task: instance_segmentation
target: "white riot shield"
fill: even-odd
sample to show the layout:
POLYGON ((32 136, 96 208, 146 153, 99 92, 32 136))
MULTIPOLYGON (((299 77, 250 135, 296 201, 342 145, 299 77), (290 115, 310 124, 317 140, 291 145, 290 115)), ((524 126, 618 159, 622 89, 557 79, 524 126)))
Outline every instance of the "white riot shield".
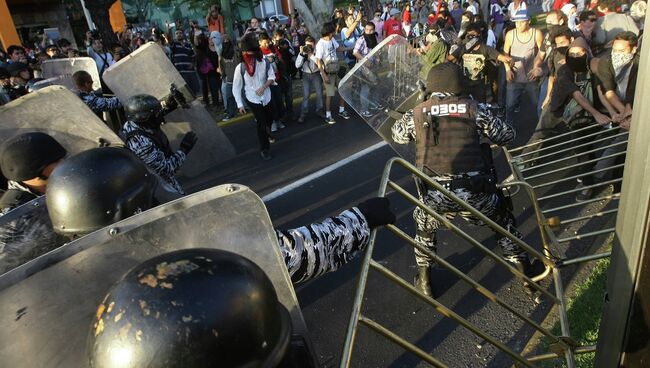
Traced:
POLYGON ((101 89, 100 77, 98 71, 95 61, 89 57, 79 57, 75 58, 67 58, 46 60, 42 64, 42 76, 46 79, 55 78, 52 84, 62 85, 71 90, 77 89, 71 75, 80 70, 88 72, 93 77, 93 90, 97 90, 101 89))
POLYGON ((19 267, 0 277, 0 354, 0 362, 6 367, 84 367, 88 365, 86 342, 97 307, 111 286, 132 267, 155 256, 175 250, 194 247, 223 249, 246 257, 262 268, 272 281, 280 301, 290 312, 295 333, 307 338, 306 326, 267 211, 261 199, 247 187, 231 184, 216 187, 188 196, 144 212, 76 240, 19 267))
POLYGON ((355 65, 339 83, 339 92, 342 97, 370 126, 374 130, 402 157, 414 163, 415 153, 414 144, 401 145, 393 141, 391 129, 395 121, 400 118, 403 113, 415 106, 420 93, 416 85, 421 76, 422 67, 419 55, 403 36, 391 35, 378 44, 366 57, 355 65))
POLYGON ((61 86, 50 86, 28 94, 0 107, 0 143, 19 134, 37 131, 47 133, 57 140, 67 151, 69 156, 91 148, 103 146, 123 146, 121 139, 112 131, 93 113, 77 95, 61 86))
POLYGON ((189 108, 178 108, 165 117, 166 123, 162 128, 168 137, 172 147, 178 147, 186 132, 192 131, 196 133, 199 139, 196 145, 179 171, 178 175, 190 178, 195 177, 223 161, 234 157, 235 152, 234 148, 207 110, 193 97, 180 74, 165 54, 160 46, 154 43, 148 43, 107 69, 103 75, 104 81, 121 101, 125 101, 130 97, 137 94, 151 94, 161 101, 170 95, 170 88, 173 84, 185 97, 189 103, 189 108))

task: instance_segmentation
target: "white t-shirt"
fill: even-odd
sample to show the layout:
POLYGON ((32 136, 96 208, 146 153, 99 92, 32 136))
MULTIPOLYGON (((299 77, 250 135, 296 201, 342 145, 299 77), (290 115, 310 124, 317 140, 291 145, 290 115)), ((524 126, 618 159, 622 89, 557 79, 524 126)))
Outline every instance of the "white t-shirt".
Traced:
POLYGON ((467 9, 466 11, 468 11, 472 13, 474 15, 478 15, 478 7, 476 3, 474 4, 470 4, 467 9))
POLYGON ((338 49, 339 45, 337 41, 332 38, 332 39, 328 41, 321 37, 317 43, 315 49, 314 55, 316 59, 320 59, 324 63, 328 61, 338 61, 336 50, 338 49))
POLYGON ((242 83, 244 84, 244 88, 245 98, 252 103, 257 104, 261 104, 265 106, 270 102, 271 98, 270 88, 265 89, 262 96, 257 96, 256 91, 265 84, 267 80, 275 81, 275 75, 272 67, 267 67, 267 61, 263 60, 261 61, 257 61, 254 74, 251 77, 245 69, 244 72, 244 77, 242 82, 241 74, 242 63, 238 64, 234 71, 232 92, 237 104, 238 108, 244 108, 244 99, 241 93, 242 83))

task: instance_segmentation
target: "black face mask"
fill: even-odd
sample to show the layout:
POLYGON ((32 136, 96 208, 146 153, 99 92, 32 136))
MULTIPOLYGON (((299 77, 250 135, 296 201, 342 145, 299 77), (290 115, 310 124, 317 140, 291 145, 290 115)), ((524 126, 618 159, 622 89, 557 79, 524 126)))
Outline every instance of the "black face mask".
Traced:
POLYGON ((559 25, 547 25, 547 30, 549 35, 551 35, 555 33, 561 26, 559 25))
POLYGON ((374 48, 378 44, 377 40, 376 33, 370 34, 371 35, 363 33, 365 34, 363 35, 366 42, 367 47, 370 49, 374 48))
POLYGON ((556 49, 557 53, 562 55, 566 55, 569 48, 570 47, 563 46, 565 47, 557 47, 556 49))
POLYGON ((587 71, 588 69, 588 61, 587 54, 584 55, 580 57, 574 57, 567 55, 566 58, 566 63, 569 68, 575 73, 582 73, 587 71))

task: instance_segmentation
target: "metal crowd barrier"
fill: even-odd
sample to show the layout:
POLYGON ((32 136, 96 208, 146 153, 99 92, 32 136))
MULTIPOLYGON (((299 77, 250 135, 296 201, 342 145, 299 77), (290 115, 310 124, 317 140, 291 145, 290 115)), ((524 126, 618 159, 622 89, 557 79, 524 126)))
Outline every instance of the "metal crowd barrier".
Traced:
MULTIPOLYGON (((614 128, 605 131, 595 124, 527 145, 504 151, 513 172, 514 180, 499 186, 503 188, 522 187, 531 199, 542 241, 542 252, 516 237, 401 158, 393 158, 386 165, 380 185, 379 196, 385 196, 389 190, 402 196, 440 222, 448 229, 480 250, 518 279, 525 281, 530 287, 552 302, 558 311, 561 334, 556 335, 513 307, 463 272, 416 242, 414 238, 393 225, 384 226, 411 246, 433 258, 438 265, 450 271, 490 301, 506 309, 522 321, 549 339, 549 353, 533 356, 523 356, 438 301, 419 292, 410 282, 405 280, 373 258, 378 230, 373 230, 362 265, 340 364, 341 368, 350 367, 358 326, 361 324, 415 355, 435 367, 448 367, 445 363, 363 314, 362 308, 370 268, 430 305, 445 317, 451 319, 505 353, 519 366, 534 367, 537 362, 561 357, 569 368, 575 368, 575 355, 595 352, 595 345, 581 346, 571 338, 561 271, 562 267, 608 257, 610 252, 583 255, 569 259, 559 256, 552 251, 574 240, 604 235, 613 232, 615 228, 608 228, 565 237, 557 237, 564 225, 574 224, 600 217, 616 215, 617 209, 600 210, 595 213, 562 219, 554 214, 567 210, 573 211, 594 202, 619 200, 620 194, 608 194, 582 202, 566 201, 566 196, 573 195, 584 188, 566 190, 560 185, 572 182, 581 177, 623 167, 617 163, 608 167, 577 173, 576 169, 611 158, 624 158, 627 133, 614 128), (416 197, 390 179, 392 170, 397 164, 423 180, 432 189, 437 190, 495 231, 509 238, 545 265, 545 272, 531 279, 454 224, 443 215, 428 207, 416 197), (547 290, 536 283, 551 273, 554 293, 547 290), (601 155, 575 164, 570 161, 588 155, 601 155), (616 147, 623 148, 619 152, 603 155, 609 149, 616 147), (565 204, 553 206, 548 204, 563 198, 565 204), (527 148, 545 145, 530 152, 521 153, 527 148), (545 192, 537 196, 542 188, 545 192), (562 175, 559 179, 553 175, 562 175)), ((594 188, 620 182, 621 178, 594 184, 594 188)))
POLYGON ((512 187, 524 181, 538 219, 539 230, 542 235, 544 251, 547 255, 554 257, 558 266, 562 266, 609 257, 612 252, 606 252, 582 256, 570 259, 557 254, 551 254, 551 249, 562 249, 569 242, 613 233, 615 229, 614 225, 603 229, 593 230, 566 236, 569 226, 583 225, 592 219, 601 218, 615 219, 618 212, 618 202, 621 193, 607 193, 609 188, 622 182, 622 175, 611 175, 624 167, 628 132, 617 126, 607 129, 595 123, 576 129, 512 149, 503 149, 516 181, 503 186, 512 187), (594 174, 607 174, 611 177, 588 185, 566 189, 567 185, 594 174), (593 198, 578 201, 572 196, 586 189, 594 190, 597 195, 593 198))

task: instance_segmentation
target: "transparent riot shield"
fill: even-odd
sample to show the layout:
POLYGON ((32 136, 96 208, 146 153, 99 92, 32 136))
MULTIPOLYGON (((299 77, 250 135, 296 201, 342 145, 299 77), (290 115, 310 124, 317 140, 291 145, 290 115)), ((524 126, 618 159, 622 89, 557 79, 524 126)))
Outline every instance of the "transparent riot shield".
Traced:
POLYGON ((75 367, 87 367, 86 342, 97 307, 111 286, 132 267, 157 255, 179 249, 194 247, 223 249, 239 254, 253 261, 263 269, 272 281, 281 303, 290 311, 295 334, 307 337, 306 326, 267 211, 261 199, 247 187, 231 184, 216 187, 188 196, 144 212, 76 240, 19 267, 0 277, 0 341, 0 360, 3 366, 15 366, 44 367, 48 366, 75 367))
POLYGON ((69 156, 91 148, 103 146, 122 146, 123 144, 119 137, 108 128, 85 104, 76 94, 61 86, 50 86, 28 94, 7 104, 0 107, 0 143, 19 134, 38 131, 49 134, 65 147, 69 156))
POLYGON ((65 238, 53 232, 52 226, 43 197, 39 197, 19 207, 0 217, 0 276, 27 262, 61 246, 66 242, 65 238))
POLYGON ((401 117, 403 113, 415 106, 419 96, 418 81, 421 77, 422 66, 419 55, 403 36, 391 35, 379 44, 362 60, 355 65, 339 83, 339 93, 348 104, 402 157, 414 163, 415 152, 413 144, 400 145, 395 142, 392 137, 391 129, 395 121, 401 117))
POLYGON ((155 96, 158 100, 163 100, 169 96, 172 85, 176 87, 184 96, 188 103, 185 108, 179 107, 165 117, 166 123, 162 128, 166 134, 173 148, 177 148, 185 134, 190 131, 194 131, 200 139, 177 174, 186 177, 195 177, 213 167, 218 163, 233 157, 235 153, 234 148, 212 117, 199 101, 195 100, 182 77, 168 58, 160 46, 154 43, 148 43, 107 69, 103 75, 104 81, 116 95, 123 101, 136 94, 147 94, 155 96))
POLYGON ((97 90, 101 89, 100 77, 98 71, 95 61, 89 57, 79 57, 75 58, 67 58, 46 60, 42 64, 42 75, 44 79, 57 78, 53 84, 62 85, 71 90, 77 89, 71 76, 77 71, 82 70, 88 72, 91 76, 93 80, 93 90, 97 90))

